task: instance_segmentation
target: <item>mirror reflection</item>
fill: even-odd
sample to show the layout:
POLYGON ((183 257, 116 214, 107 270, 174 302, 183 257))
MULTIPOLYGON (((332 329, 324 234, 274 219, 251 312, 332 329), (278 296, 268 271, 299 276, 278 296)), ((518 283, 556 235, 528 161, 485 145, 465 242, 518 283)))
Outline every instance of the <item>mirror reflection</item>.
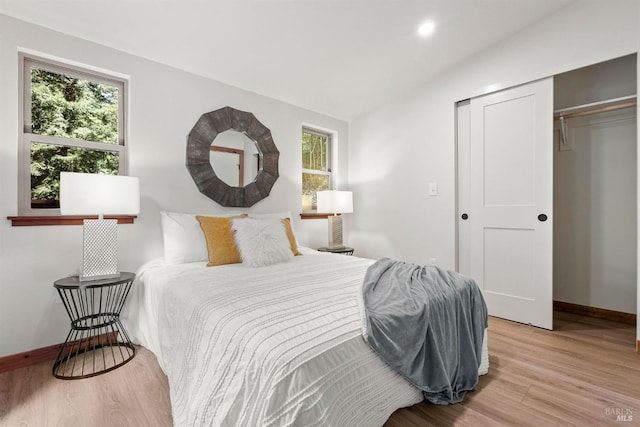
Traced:
POLYGON ((215 173, 220 179, 230 186, 237 187, 242 187, 254 181, 261 168, 260 155, 256 142, 250 138, 245 133, 232 130, 228 130, 217 135, 210 147, 210 162, 215 173))

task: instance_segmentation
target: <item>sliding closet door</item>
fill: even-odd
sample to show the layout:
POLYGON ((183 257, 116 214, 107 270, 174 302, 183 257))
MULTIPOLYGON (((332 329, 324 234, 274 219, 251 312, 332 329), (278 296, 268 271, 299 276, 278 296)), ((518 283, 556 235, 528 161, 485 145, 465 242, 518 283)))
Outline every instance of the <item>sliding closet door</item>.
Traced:
POLYGON ((470 104, 469 171, 468 212, 460 212, 460 221, 465 221, 469 236, 467 260, 468 274, 478 282, 483 291, 491 315, 545 328, 552 329, 552 198, 553 146, 552 142, 553 116, 553 79, 546 79, 522 86, 473 99, 470 104))

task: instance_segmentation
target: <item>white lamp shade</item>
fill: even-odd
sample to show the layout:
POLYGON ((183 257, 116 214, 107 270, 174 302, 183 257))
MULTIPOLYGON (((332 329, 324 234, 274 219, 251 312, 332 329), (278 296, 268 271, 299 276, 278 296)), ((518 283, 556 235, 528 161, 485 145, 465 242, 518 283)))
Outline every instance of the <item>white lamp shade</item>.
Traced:
POLYGON ((60 211, 62 215, 138 215, 140 208, 140 200, 139 179, 136 177, 100 174, 60 172, 60 211))
POLYGON ((321 191, 317 192, 317 213, 330 213, 334 214, 343 213, 353 213, 353 199, 351 191, 345 191, 329 190, 327 191, 321 191))

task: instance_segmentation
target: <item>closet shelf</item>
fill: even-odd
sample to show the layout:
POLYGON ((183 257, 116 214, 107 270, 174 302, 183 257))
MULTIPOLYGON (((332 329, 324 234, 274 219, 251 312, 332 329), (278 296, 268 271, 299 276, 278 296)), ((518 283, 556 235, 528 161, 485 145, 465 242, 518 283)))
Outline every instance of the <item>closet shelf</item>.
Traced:
POLYGON ((637 104, 637 97, 634 93, 634 95, 611 99, 570 107, 559 109, 554 111, 554 120, 558 120, 562 117, 565 119, 593 114, 627 108, 635 107, 637 104))

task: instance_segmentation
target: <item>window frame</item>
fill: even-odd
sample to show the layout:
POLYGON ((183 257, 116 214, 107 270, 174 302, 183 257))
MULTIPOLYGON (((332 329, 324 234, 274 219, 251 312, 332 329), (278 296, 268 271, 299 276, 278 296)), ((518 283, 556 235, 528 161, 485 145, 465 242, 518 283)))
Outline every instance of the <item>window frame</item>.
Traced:
POLYGON ((31 207, 31 143, 39 143, 118 153, 118 175, 127 175, 128 171, 127 141, 128 131, 127 115, 128 111, 128 79, 116 76, 103 71, 99 71, 86 66, 77 65, 24 53, 19 53, 20 105, 19 112, 20 128, 18 158, 18 216, 45 217, 56 216, 61 217, 60 208, 44 208, 36 209, 31 207), (43 135, 32 133, 31 110, 31 68, 44 69, 55 73, 116 87, 119 93, 118 100, 118 143, 97 142, 65 137, 43 135))
MULTIPOLYGON (((335 135, 333 132, 308 126, 302 126, 301 135, 301 144, 300 148, 302 149, 302 133, 307 133, 318 136, 327 138, 326 162, 327 168, 326 172, 313 169, 307 169, 302 166, 301 179, 303 174, 308 174, 319 175, 328 177, 328 190, 333 190, 335 185, 334 184, 335 178, 334 174, 333 159, 334 143, 335 135)), ((324 217, 327 215, 317 213, 317 209, 305 210, 302 206, 302 200, 301 202, 301 215, 303 218, 324 217)), ((303 195, 301 191, 301 196, 303 195)))

